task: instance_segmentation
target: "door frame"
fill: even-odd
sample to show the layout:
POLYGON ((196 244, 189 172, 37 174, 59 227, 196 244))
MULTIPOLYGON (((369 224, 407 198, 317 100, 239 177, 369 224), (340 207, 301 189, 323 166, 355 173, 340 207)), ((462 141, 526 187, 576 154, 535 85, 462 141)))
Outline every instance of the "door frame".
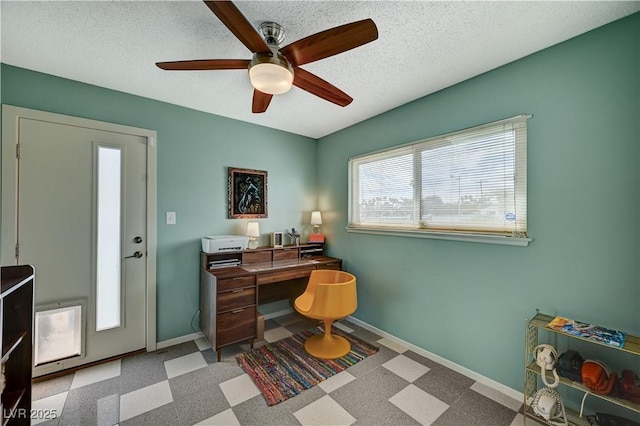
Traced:
POLYGON ((147 139, 147 185, 146 192, 147 230, 146 283, 146 334, 145 339, 147 352, 157 349, 156 299, 157 290, 156 271, 157 237, 157 131, 77 117, 2 104, 2 155, 1 188, 2 198, 0 234, 1 238, 0 251, 0 265, 16 265, 15 247, 17 236, 18 184, 17 149, 19 138, 19 122, 22 118, 125 134, 143 137, 147 139))

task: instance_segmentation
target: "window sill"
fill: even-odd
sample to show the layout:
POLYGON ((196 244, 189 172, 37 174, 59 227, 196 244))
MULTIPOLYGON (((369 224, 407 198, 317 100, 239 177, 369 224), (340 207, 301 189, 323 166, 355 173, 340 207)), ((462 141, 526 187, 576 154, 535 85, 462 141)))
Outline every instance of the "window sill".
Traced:
POLYGON ((419 230, 401 230, 382 228, 356 227, 347 227, 346 231, 350 233, 357 233, 408 237, 446 240, 455 241, 505 245, 526 247, 533 239, 524 237, 513 237, 475 234, 467 233, 439 232, 419 230))

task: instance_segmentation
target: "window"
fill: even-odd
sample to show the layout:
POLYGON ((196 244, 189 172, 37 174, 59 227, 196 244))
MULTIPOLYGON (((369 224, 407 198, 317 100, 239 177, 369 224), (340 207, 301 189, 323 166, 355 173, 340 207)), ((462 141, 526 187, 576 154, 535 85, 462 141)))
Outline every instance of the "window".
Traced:
POLYGON ((122 221, 121 203, 122 191, 122 148, 97 146, 97 219, 96 294, 96 332, 121 326, 122 280, 122 253, 121 249, 122 221))
POLYGON ((526 208, 526 124, 530 114, 515 117, 352 158, 349 162, 349 232, 401 233, 436 238, 473 239, 480 236, 491 242, 500 242, 507 238, 520 241, 514 244, 524 245, 528 244, 526 208))

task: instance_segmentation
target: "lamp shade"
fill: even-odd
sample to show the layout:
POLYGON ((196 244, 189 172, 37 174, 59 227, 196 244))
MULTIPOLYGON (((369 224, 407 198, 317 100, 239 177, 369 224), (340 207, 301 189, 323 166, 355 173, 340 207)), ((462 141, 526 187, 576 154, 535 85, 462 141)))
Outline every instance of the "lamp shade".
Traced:
POLYGON ((293 82, 293 75, 288 69, 276 64, 268 63, 260 63, 250 68, 249 73, 252 86, 256 89, 264 93, 275 95, 276 94, 283 94, 290 90, 293 82))
POLYGON ((249 222, 247 225, 247 236, 252 237, 259 237, 260 235, 259 227, 259 223, 257 222, 249 222))
POLYGON ((257 90, 263 93, 274 95, 285 93, 291 89, 294 77, 294 71, 292 66, 283 55, 279 52, 277 48, 271 47, 271 53, 255 53, 249 65, 249 76, 252 86, 257 90))
POLYGON ((311 222, 310 220, 311 225, 321 225, 322 223, 321 212, 319 211, 313 211, 311 214, 311 222))

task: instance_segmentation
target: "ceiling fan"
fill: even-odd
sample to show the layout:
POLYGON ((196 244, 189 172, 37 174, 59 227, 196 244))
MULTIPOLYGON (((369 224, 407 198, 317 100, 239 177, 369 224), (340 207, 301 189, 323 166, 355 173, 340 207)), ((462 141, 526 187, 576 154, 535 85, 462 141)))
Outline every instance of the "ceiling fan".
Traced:
POLYGON ((252 113, 266 112, 273 95, 285 93, 294 85, 314 95, 343 107, 351 103, 353 99, 341 90, 312 73, 300 68, 300 66, 344 52, 375 40, 378 36, 377 28, 371 18, 343 25, 317 33, 280 48, 279 44, 284 40, 284 28, 275 22, 263 22, 259 27, 262 37, 231 1, 203 1, 225 26, 254 54, 252 60, 236 59, 208 59, 162 62, 155 63, 160 68, 166 70, 221 70, 248 69, 250 81, 254 88, 252 106, 252 113))

